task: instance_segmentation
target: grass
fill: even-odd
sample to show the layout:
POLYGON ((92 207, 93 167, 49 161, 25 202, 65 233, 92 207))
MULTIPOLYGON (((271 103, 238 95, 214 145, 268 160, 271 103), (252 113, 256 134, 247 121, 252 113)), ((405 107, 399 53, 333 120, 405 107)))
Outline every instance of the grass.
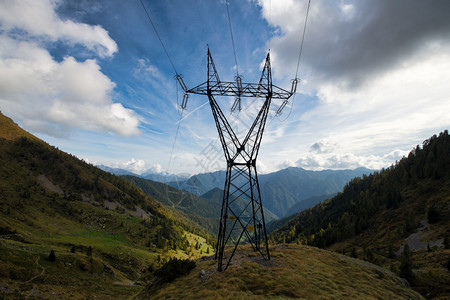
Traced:
MULTIPOLYGON (((146 247, 134 241, 146 232, 142 219, 117 212, 103 209, 84 202, 69 202, 63 212, 50 208, 42 209, 46 204, 36 197, 35 206, 24 206, 25 213, 21 216, 16 210, 8 214, 0 215, 0 227, 13 229, 16 233, 10 236, 21 237, 18 241, 5 236, 0 236, 0 285, 2 289, 1 295, 14 298, 22 298, 32 293, 37 293, 44 298, 116 298, 123 299, 138 293, 146 283, 153 279, 149 266, 154 270, 164 261, 171 257, 188 258, 187 251, 177 251, 146 247), (84 212, 71 218, 66 218, 63 213, 74 211, 73 207, 84 212), (56 261, 52 264, 47 259, 51 249, 56 252, 56 261), (88 254, 88 248, 92 247, 92 255, 88 254), (44 267, 45 273, 39 275, 44 267)), ((183 231, 190 245, 190 258, 201 258, 200 249, 195 249, 196 242, 203 243, 202 249, 206 254, 206 247, 212 248, 203 237, 183 231)))
POLYGON ((5 289, 3 295, 9 298, 22 298, 28 295, 33 291, 45 299, 68 298, 105 298, 110 297, 124 298, 128 295, 138 292, 141 287, 132 285, 126 286, 127 282, 121 273, 108 266, 108 263, 97 257, 90 257, 81 253, 71 253, 60 248, 56 248, 56 261, 51 263, 47 260, 50 249, 41 246, 33 245, 25 247, 14 242, 2 241, 0 248, 0 270, 1 284, 5 289))
POLYGON ((188 275, 164 286, 152 294, 141 293, 138 299, 198 299, 202 298, 239 299, 283 299, 287 298, 316 299, 394 299, 398 298, 423 299, 420 295, 406 286, 404 281, 388 271, 376 266, 335 253, 313 247, 292 245, 279 245, 272 249, 272 261, 264 262, 261 258, 250 255, 249 248, 240 250, 227 270, 220 273, 215 271, 217 263, 213 260, 198 261, 195 269, 188 275), (203 269, 207 275, 208 280, 202 280, 200 274, 203 269))

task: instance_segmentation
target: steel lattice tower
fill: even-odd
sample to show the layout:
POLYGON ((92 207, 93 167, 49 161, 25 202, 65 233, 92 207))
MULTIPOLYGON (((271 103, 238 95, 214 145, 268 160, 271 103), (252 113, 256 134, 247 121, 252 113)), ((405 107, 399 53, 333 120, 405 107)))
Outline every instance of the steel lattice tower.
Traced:
POLYGON ((221 271, 227 268, 243 236, 251 245, 254 251, 259 251, 265 260, 270 260, 270 256, 262 202, 256 167, 256 161, 272 99, 283 99, 283 106, 295 92, 297 80, 295 80, 290 92, 272 84, 270 54, 267 55, 259 83, 242 83, 241 77, 236 77, 236 82, 226 82, 220 80, 209 49, 208 48, 207 59, 207 81, 191 89, 187 89, 182 79, 178 77, 180 84, 186 92, 182 106, 186 105, 188 93, 194 94, 207 95, 214 118, 227 163, 227 167, 218 237, 216 248, 216 259, 218 259, 218 270, 221 271), (239 106, 242 97, 264 98, 264 102, 244 139, 240 140, 216 101, 215 96, 234 96, 236 100, 234 107, 239 106), (233 252, 227 258, 224 252, 225 246, 234 243, 233 252), (265 246, 260 245, 265 239, 265 246), (225 268, 222 268, 225 260, 225 268))

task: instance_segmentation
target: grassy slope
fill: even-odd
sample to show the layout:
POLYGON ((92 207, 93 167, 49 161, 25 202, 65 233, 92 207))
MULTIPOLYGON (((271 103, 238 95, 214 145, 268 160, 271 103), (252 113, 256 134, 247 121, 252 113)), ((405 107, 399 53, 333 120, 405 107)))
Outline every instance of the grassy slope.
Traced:
MULTIPOLYGON (((450 177, 448 172, 450 164, 450 143, 447 132, 424 142, 424 149, 416 149, 415 154, 411 154, 394 167, 361 179, 353 180, 338 196, 301 213, 273 232, 271 238, 278 242, 284 241, 311 244, 350 255, 355 248, 357 256, 399 273, 401 257, 398 255, 402 245, 406 244, 406 238, 413 234, 423 221, 427 220, 427 212, 432 206, 440 213, 440 220, 426 228, 427 237, 423 241, 432 243, 450 236, 450 177)), ((427 297, 450 297, 450 273, 446 266, 450 260, 450 250, 440 246, 431 248, 431 253, 424 249, 412 251, 412 270, 414 277, 410 279, 412 287, 427 297)))
POLYGON ((48 145, 21 129, 11 120, 0 114, 0 295, 19 298, 29 295, 40 295, 46 298, 91 297, 125 297, 138 292, 142 287, 132 282, 144 283, 152 278, 149 268, 156 269, 168 256, 187 257, 200 257, 200 250, 193 249, 197 240, 203 239, 185 230, 201 231, 195 224, 181 221, 182 217, 164 207, 152 198, 145 195, 142 191, 116 176, 104 172, 48 145), (47 260, 50 250, 55 250, 56 261, 52 263, 47 260), (53 184, 47 185, 37 179, 42 174, 53 184), (108 209, 106 203, 113 203, 116 209, 108 209))
MULTIPOLYGON (((416 229, 410 233, 405 233, 406 222, 411 222, 416 228, 420 222, 427 220, 427 210, 432 204, 442 208, 440 221, 433 224, 428 224, 426 231, 427 235, 423 240, 431 243, 450 235, 450 186, 447 181, 433 180, 425 180, 414 187, 410 187, 403 190, 405 200, 397 209, 385 211, 381 214, 374 216, 374 225, 371 229, 345 241, 330 245, 329 250, 350 254, 352 247, 356 249, 359 258, 366 259, 368 248, 375 255, 373 262, 385 268, 399 272, 401 256, 389 257, 389 250, 390 246, 398 254, 407 237, 416 232, 416 229)), ((442 245, 438 247, 432 247, 431 253, 426 249, 413 251, 411 256, 414 278, 410 279, 412 287, 423 295, 435 297, 450 297, 450 273, 445 265, 450 259, 450 249, 445 249, 442 245)))
POLYGON ((157 287, 150 286, 138 296, 138 299, 266 299, 300 298, 305 299, 398 299, 402 298, 413 299, 423 299, 419 294, 407 287, 405 281, 388 271, 377 266, 342 255, 313 247, 292 245, 278 245, 272 249, 272 260, 268 262, 261 261, 260 257, 248 249, 240 250, 233 259, 234 264, 230 266, 225 272, 220 273, 216 272, 216 262, 213 260, 197 261, 197 267, 184 277, 177 279, 172 283, 157 287), (202 280, 200 275, 202 270, 206 274, 202 280))
POLYGON ((209 231, 209 233, 215 235, 218 231, 218 220, 220 213, 220 208, 221 202, 217 203, 200 197, 190 193, 179 190, 165 184, 159 182, 155 182, 150 180, 128 175, 121 176, 121 177, 141 188, 146 194, 157 199, 167 206, 178 211, 190 219, 193 220, 209 231))

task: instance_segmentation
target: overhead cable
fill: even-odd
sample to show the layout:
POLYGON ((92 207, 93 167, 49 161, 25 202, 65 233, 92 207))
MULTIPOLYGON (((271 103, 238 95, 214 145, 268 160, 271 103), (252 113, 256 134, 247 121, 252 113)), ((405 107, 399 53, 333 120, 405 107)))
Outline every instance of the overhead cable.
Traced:
POLYGON ((309 12, 311 0, 309 0, 306 14, 304 26, 303 31, 299 53, 297 65, 295 77, 295 80, 297 77, 300 64, 303 47, 305 35, 307 24, 309 12))
POLYGON ((175 67, 163 42, 151 18, 149 13, 146 8, 142 0, 140 0, 142 6, 156 34, 163 49, 176 75, 178 75, 178 73, 175 67))
POLYGON ((235 62, 237 77, 239 77, 239 73, 237 59, 235 47, 234 38, 233 33, 231 20, 229 8, 229 4, 228 0, 226 0, 227 13, 228 17, 230 31, 232 43, 233 50, 235 62))

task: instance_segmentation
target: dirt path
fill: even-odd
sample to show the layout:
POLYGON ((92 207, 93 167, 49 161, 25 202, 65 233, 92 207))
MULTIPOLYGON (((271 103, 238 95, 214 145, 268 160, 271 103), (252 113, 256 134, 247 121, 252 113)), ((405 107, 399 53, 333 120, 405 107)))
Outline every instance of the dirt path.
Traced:
POLYGON ((28 283, 41 276, 45 273, 45 268, 39 264, 39 260, 40 256, 38 255, 36 259, 35 264, 37 265, 37 269, 38 271, 40 267, 42 269, 40 273, 37 275, 28 280, 26 283, 28 283))
MULTIPOLYGON (((441 246, 443 241, 443 239, 433 240, 427 240, 427 238, 431 233, 431 232, 427 230, 428 226, 428 222, 426 220, 422 220, 421 223, 422 227, 418 228, 418 232, 412 234, 405 239, 411 251, 415 251, 428 249, 427 248, 429 244, 430 247, 437 246, 441 246)), ((400 255, 402 253, 404 246, 401 246, 399 250, 396 253, 396 255, 400 255)))

